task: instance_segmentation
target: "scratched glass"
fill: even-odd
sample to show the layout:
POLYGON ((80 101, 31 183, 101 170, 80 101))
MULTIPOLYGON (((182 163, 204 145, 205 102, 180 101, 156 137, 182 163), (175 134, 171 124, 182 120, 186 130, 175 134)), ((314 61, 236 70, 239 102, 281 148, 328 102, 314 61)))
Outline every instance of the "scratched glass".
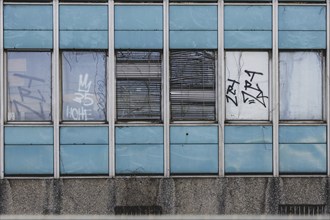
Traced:
POLYGON ((51 110, 51 52, 8 52, 7 55, 8 92, 7 113, 7 121, 51 121, 52 117, 51 110))
POLYGON ((106 52, 77 52, 67 51, 62 53, 62 119, 66 121, 102 121, 106 120, 106 52))
POLYGON ((269 56, 268 52, 237 52, 231 51, 226 53, 226 91, 225 95, 226 105, 226 120, 269 120, 269 56))

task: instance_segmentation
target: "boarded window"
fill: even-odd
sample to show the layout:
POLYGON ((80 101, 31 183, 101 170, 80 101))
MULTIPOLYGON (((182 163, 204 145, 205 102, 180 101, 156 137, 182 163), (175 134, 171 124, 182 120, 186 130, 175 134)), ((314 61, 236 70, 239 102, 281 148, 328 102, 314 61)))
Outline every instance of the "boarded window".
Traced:
POLYGON ((171 112, 171 119, 179 121, 186 120, 196 121, 199 120, 206 120, 210 121, 215 120, 215 76, 216 64, 215 66, 216 54, 214 51, 187 51, 175 50, 170 52, 170 90, 171 112))
POLYGON ((63 120, 72 121, 96 121, 105 120, 106 116, 106 80, 105 76, 106 68, 106 54, 103 52, 62 52, 62 116, 63 120))
POLYGON ((8 60, 7 64, 8 68, 8 113, 7 117, 8 121, 51 121, 51 52, 8 52, 8 60))
POLYGON ((161 56, 161 52, 123 51, 117 51, 116 56, 117 60, 116 67, 117 91, 117 120, 161 120, 161 75, 162 71, 161 56))

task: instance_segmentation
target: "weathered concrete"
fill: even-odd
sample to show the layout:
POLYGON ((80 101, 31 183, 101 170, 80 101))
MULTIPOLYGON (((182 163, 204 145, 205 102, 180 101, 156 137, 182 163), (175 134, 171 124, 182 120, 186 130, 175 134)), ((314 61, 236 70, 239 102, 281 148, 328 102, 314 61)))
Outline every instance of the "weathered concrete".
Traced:
POLYGON ((41 214, 87 214, 109 215, 114 214, 115 206, 161 206, 164 214, 209 214, 213 215, 222 214, 277 214, 279 204, 301 204, 326 205, 326 212, 330 215, 330 178, 322 177, 299 177, 287 178, 246 177, 208 178, 132 178, 96 179, 48 179, 42 180, 20 179, 6 179, 0 181, 0 214, 30 214, 34 215, 41 214))

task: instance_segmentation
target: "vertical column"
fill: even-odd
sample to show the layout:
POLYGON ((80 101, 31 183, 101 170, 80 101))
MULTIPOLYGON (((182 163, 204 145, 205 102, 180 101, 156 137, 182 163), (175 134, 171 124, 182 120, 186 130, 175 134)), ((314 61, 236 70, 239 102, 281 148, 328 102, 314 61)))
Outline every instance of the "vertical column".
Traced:
POLYGON ((53 46, 52 69, 52 98, 53 96, 52 105, 53 118, 54 128, 54 175, 55 179, 60 177, 60 149, 59 132, 60 110, 60 90, 59 92, 60 84, 59 59, 60 59, 59 54, 59 0, 54 0, 53 3, 53 46))
POLYGON ((116 98, 116 94, 115 71, 115 61, 114 38, 114 0, 108 0, 108 31, 109 35, 108 42, 109 47, 108 56, 109 57, 108 64, 108 75, 107 79, 108 89, 107 96, 108 100, 107 109, 107 115, 109 123, 109 176, 114 178, 115 174, 115 129, 116 107, 115 102, 116 98))
POLYGON ((272 106, 271 113, 272 111, 273 133, 273 176, 277 177, 279 174, 279 136, 278 138, 279 131, 278 133, 279 127, 279 85, 278 62, 278 0, 273 0, 273 26, 272 31, 273 35, 272 57, 272 90, 271 88, 272 94, 272 106))
POLYGON ((170 92, 169 85, 169 76, 170 78, 169 71, 169 0, 164 0, 163 3, 163 26, 164 24, 163 31, 163 58, 163 73, 164 71, 163 78, 163 113, 164 135, 164 176, 169 178, 170 174, 170 134, 169 136, 170 130, 170 101, 169 96, 170 92))
POLYGON ((218 3, 218 79, 217 83, 218 85, 217 95, 218 103, 218 109, 218 122, 219 130, 218 128, 219 136, 218 140, 219 142, 219 166, 219 176, 224 176, 224 140, 225 118, 225 101, 224 97, 225 91, 225 80, 224 57, 224 0, 219 0, 218 3))
POLYGON ((327 13, 326 11, 327 17, 326 27, 327 33, 327 37, 326 46, 327 44, 326 51, 326 78, 325 76, 326 82, 326 97, 325 101, 326 105, 326 111, 327 131, 327 175, 330 176, 330 143, 329 145, 330 137, 330 122, 329 124, 330 116, 330 88, 329 90, 330 82, 330 60, 329 62, 330 54, 329 46, 330 44, 330 27, 329 29, 330 21, 330 1, 327 1, 327 13))
POLYGON ((3 23, 3 1, 0 1, 0 51, 0 94, 1 98, 0 109, 0 179, 4 178, 4 105, 5 99, 6 101, 4 94, 4 48, 3 40, 4 42, 3 33, 4 26, 3 23))

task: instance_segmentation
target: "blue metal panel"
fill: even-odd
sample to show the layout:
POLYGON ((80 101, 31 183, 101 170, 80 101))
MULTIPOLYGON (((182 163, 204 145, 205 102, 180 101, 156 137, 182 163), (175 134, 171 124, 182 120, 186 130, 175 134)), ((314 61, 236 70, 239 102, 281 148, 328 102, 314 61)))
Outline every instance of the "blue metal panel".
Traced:
POLYGON ((267 30, 272 31, 272 6, 225 6, 224 16, 225 16, 224 20, 224 24, 225 30, 248 30, 252 31, 259 30, 267 30))
POLYGON ((303 143, 307 144, 308 143, 312 144, 319 143, 326 143, 326 126, 280 126, 279 129, 279 143, 303 143))
POLYGON ((60 144, 108 144, 108 127, 61 127, 60 130, 60 144))
POLYGON ((31 145, 36 144, 34 145, 42 144, 44 145, 53 144, 53 128, 51 127, 34 127, 31 126, 27 127, 5 127, 5 144, 12 144, 17 145, 21 144, 26 145, 31 145))
POLYGON ((53 20, 52 22, 53 15, 52 6, 48 5, 4 5, 4 29, 6 30, 10 29, 11 30, 53 30, 53 20))
POLYGON ((251 143, 256 144, 268 143, 272 143, 272 127, 270 126, 225 126, 225 143, 230 144, 247 144, 251 143))
POLYGON ((217 49, 217 31, 170 31, 170 48, 175 49, 191 49, 189 48, 196 49, 217 49))
POLYGON ((133 127, 117 127, 116 130, 116 144, 163 144, 163 127, 149 126, 151 127, 139 126, 135 126, 133 127))
POLYGON ((53 46, 53 41, 52 39, 53 35, 52 31, 27 31, 23 30, 25 31, 4 31, 4 48, 30 48, 51 49, 53 46))
POLYGON ((326 144, 280 144, 280 173, 326 173, 326 144))
POLYGON ((66 174, 108 174, 108 145, 60 145, 60 173, 65 175, 66 174))
POLYGON ((299 31, 304 30, 326 30, 326 6, 279 6, 279 30, 295 30, 299 31))
POLYGON ((326 31, 279 31, 279 48, 282 49, 325 49, 326 47, 326 31))
POLYGON ((170 13, 169 17, 170 21, 170 30, 217 30, 217 6, 170 6, 170 13))
POLYGON ((170 143, 181 144, 188 144, 186 143, 195 144, 213 144, 211 143, 217 144, 218 142, 218 128, 215 126, 171 126, 170 129, 170 143))
POLYGON ((164 150, 162 144, 149 144, 147 145, 116 145, 116 173, 119 174, 163 174, 163 156, 164 150))
POLYGON ((215 174, 218 172, 218 145, 216 144, 171 144, 170 151, 170 169, 172 174, 189 174, 191 173, 200 174, 204 173, 215 174))
POLYGON ((224 43, 225 49, 268 49, 272 48, 272 32, 270 31, 225 31, 224 36, 225 39, 224 43))
POLYGON ((161 31, 115 31, 115 48, 118 49, 162 49, 163 47, 163 32, 161 31))
POLYGON ((115 6, 115 30, 125 30, 123 31, 132 30, 150 30, 154 31, 159 30, 163 30, 163 10, 162 6, 131 6, 125 5, 127 6, 115 6))
POLYGON ((108 27, 108 10, 107 6, 96 5, 90 6, 81 6, 65 5, 61 5, 60 8, 60 30, 102 30, 107 31, 108 27))
MULTIPOLYGON (((5 174, 8 175, 38 175, 36 174, 43 175, 53 175, 53 145, 5 145, 5 174)), ((26 136, 29 136, 27 132, 26 136)))
POLYGON ((108 47, 108 32, 106 31, 60 31, 60 48, 63 49, 74 49, 78 48, 89 49, 107 49, 108 47))
POLYGON ((225 144, 225 172, 228 173, 272 173, 272 144, 225 144))

